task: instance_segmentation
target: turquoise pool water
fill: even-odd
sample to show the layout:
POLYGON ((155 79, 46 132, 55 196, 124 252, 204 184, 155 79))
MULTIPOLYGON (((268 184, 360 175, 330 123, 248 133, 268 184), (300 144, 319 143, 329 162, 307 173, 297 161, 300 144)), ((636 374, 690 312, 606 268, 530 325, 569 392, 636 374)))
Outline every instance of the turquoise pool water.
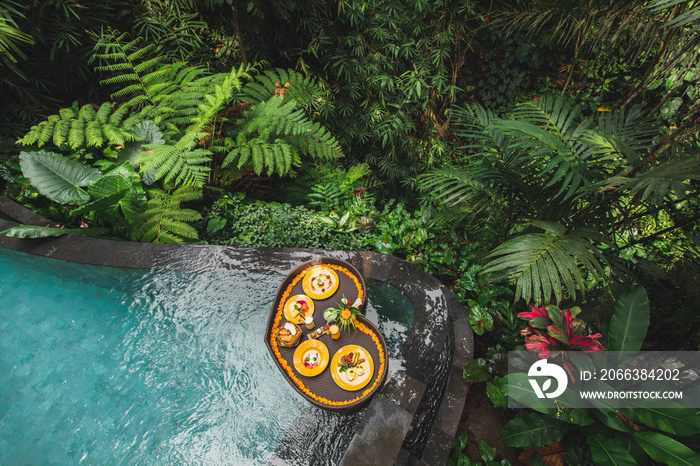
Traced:
MULTIPOLYGON (((309 406, 282 378, 261 341, 273 297, 283 277, 241 271, 234 273, 205 273, 133 270, 91 266, 43 258, 0 248, 0 464, 266 464, 295 417, 309 406)), ((409 300, 387 284, 369 281, 368 286, 368 316, 378 324, 389 345, 389 351, 396 354, 412 319, 409 300)), ((400 367, 403 361, 390 358, 390 371, 400 367)))

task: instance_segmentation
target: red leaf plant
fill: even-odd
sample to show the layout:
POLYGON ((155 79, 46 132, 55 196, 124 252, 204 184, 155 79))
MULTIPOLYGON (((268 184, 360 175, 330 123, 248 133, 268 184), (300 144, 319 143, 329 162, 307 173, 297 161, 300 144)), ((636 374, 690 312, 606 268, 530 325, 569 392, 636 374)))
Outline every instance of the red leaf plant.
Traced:
POLYGON ((582 311, 579 307, 563 310, 554 305, 547 305, 543 307, 531 306, 531 311, 519 313, 516 317, 529 321, 529 325, 520 334, 526 337, 525 342, 526 349, 530 351, 539 351, 538 358, 545 359, 550 357, 552 351, 572 351, 577 350, 587 352, 606 350, 598 340, 603 336, 599 333, 589 335, 585 335, 587 324, 582 320, 575 317, 582 311))

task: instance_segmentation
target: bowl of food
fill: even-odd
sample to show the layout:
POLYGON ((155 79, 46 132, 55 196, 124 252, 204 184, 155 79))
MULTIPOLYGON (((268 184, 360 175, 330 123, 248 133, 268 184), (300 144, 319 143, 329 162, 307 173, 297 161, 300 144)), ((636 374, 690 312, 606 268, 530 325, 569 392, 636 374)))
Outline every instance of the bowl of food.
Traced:
POLYGON ((293 347, 297 345, 299 341, 302 334, 301 328, 293 322, 287 322, 282 326, 281 326, 277 334, 277 341, 279 346, 288 347, 293 347))

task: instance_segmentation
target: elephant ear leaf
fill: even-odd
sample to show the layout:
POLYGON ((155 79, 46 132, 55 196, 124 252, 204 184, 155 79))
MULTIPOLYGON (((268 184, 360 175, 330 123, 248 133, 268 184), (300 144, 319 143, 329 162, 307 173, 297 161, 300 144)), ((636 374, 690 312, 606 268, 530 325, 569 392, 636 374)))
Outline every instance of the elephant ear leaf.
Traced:
POLYGON ((86 186, 93 180, 101 176, 100 171, 76 161, 68 159, 52 152, 40 151, 36 152, 20 152, 20 164, 23 174, 40 193, 55 202, 63 204, 75 204, 89 201, 89 194, 80 187, 86 186))

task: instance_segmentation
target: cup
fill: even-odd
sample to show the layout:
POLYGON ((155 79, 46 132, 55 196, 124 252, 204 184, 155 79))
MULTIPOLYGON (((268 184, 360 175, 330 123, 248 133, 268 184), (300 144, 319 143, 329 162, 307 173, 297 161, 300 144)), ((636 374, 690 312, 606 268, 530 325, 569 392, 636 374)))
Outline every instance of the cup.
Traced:
POLYGON ((339 326, 334 324, 330 326, 329 331, 333 340, 336 340, 340 338, 340 331, 339 326))
POLYGON ((307 316, 305 319, 305 325, 308 330, 310 330, 314 329, 315 324, 314 321, 313 316, 307 316))

